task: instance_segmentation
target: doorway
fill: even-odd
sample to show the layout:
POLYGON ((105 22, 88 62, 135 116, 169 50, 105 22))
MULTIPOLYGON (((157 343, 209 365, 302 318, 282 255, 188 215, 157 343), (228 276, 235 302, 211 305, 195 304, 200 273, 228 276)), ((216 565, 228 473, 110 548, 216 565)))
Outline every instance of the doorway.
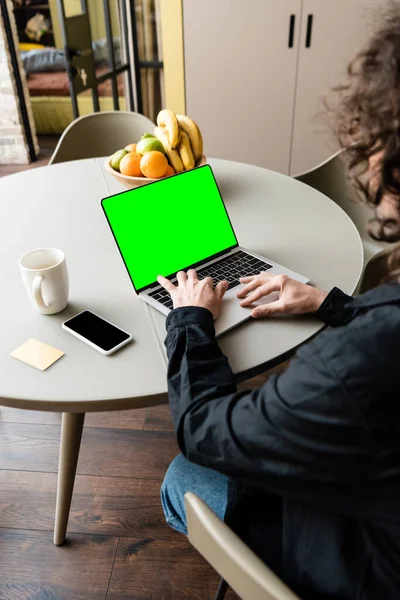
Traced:
POLYGON ((36 128, 39 134, 58 135, 77 117, 94 112, 109 110, 134 110, 144 114, 153 120, 162 104, 162 68, 158 0, 13 0, 22 60, 26 76, 36 128))

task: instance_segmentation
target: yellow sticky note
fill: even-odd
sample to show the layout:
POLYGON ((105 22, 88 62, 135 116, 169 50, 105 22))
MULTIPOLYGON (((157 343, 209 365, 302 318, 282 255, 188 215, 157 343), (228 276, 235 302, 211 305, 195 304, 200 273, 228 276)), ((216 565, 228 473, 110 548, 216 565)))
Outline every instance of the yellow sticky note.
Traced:
POLYGON ((44 343, 34 339, 30 339, 25 343, 11 353, 11 356, 36 368, 43 371, 47 369, 51 365, 65 354, 61 351, 44 343))

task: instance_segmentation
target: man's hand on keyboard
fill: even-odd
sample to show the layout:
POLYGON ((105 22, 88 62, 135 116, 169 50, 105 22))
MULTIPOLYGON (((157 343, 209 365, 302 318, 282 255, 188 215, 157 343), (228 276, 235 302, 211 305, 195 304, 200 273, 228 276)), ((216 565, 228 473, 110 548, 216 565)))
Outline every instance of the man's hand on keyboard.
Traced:
POLYGON ((328 294, 321 290, 299 282, 290 278, 285 275, 274 275, 266 273, 261 273, 258 275, 246 277, 240 279, 241 284, 245 284, 243 288, 237 292, 237 297, 242 299, 241 306, 250 306, 257 301, 273 292, 279 292, 279 299, 273 302, 255 307, 252 312, 252 316, 256 318, 281 314, 303 314, 316 312, 328 294))
POLYGON ((213 314, 214 320, 219 316, 223 297, 228 288, 228 281, 221 281, 213 290, 213 281, 211 277, 207 277, 199 281, 196 271, 192 269, 186 273, 182 271, 177 273, 178 285, 174 285, 171 281, 162 276, 158 276, 157 281, 170 295, 173 301, 174 308, 189 306, 194 306, 206 308, 213 314))

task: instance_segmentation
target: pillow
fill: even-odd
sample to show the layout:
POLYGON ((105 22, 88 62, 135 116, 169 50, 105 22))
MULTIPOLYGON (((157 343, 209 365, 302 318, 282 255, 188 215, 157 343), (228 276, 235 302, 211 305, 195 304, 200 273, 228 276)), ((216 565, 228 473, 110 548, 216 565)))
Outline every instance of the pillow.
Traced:
MULTIPOLYGON (((35 49, 21 52, 21 57, 24 69, 27 75, 40 72, 53 72, 66 71, 65 51, 54 48, 44 48, 42 49, 35 49)), ((106 39, 99 39, 92 42, 93 53, 95 62, 97 66, 107 65, 108 61, 108 52, 106 39)), ((115 55, 115 62, 117 66, 121 63, 121 51, 119 38, 113 38, 113 43, 115 55)))
POLYGON ((66 64, 64 51, 52 48, 46 48, 44 49, 38 49, 25 52, 21 52, 21 57, 24 69, 27 75, 39 72, 49 72, 66 71, 66 64))
POLYGON ((23 42, 18 44, 20 51, 27 51, 35 49, 43 49, 46 47, 42 44, 36 43, 27 43, 23 42))

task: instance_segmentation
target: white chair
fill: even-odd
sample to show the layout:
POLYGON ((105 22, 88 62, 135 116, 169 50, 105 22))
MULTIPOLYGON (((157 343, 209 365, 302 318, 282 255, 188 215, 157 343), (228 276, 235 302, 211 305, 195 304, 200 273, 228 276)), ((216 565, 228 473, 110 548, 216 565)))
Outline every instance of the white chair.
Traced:
MULTIPOLYGON (((373 209, 361 202, 360 193, 352 184, 348 177, 348 171, 346 163, 346 151, 340 151, 325 162, 308 172, 294 178, 314 188, 323 193, 330 198, 344 210, 352 220, 356 227, 359 233, 363 244, 364 252, 364 269, 372 258, 382 251, 386 251, 389 245, 384 242, 378 242, 369 237, 367 230, 368 221, 373 218, 373 209)), ((330 227, 328 222, 325 227, 330 227)))
POLYGON ((189 492, 185 494, 185 502, 189 541, 205 559, 221 576, 222 580, 215 600, 223 600, 229 584, 242 600, 300 600, 297 596, 271 571, 226 524, 219 519, 206 504, 193 493, 189 492))
POLYGON ((138 113, 123 111, 106 111, 82 116, 73 121, 64 131, 58 143, 50 160, 49 164, 53 164, 72 160, 108 156, 129 144, 140 140, 142 134, 147 132, 153 133, 155 125, 150 119, 138 113))

